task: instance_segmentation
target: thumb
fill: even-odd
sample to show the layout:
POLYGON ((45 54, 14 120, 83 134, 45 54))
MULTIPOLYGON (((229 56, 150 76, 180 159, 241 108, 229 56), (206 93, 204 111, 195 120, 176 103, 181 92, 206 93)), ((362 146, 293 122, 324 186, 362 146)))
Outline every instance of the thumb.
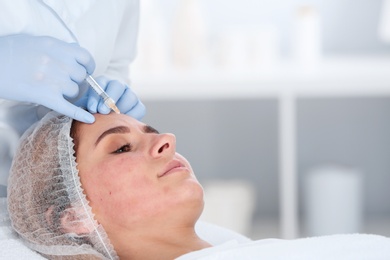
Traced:
POLYGON ((86 123, 93 123, 95 120, 94 116, 85 110, 72 104, 64 99, 62 99, 62 100, 58 102, 56 106, 50 108, 64 115, 72 118, 78 121, 80 121, 86 123))

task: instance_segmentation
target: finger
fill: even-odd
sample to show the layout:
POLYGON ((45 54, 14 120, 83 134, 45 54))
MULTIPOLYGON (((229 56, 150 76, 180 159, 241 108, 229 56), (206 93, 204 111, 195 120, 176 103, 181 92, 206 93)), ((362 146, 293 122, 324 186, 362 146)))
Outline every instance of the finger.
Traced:
POLYGON ((136 106, 136 105, 139 101, 138 97, 135 94, 130 88, 126 88, 125 92, 124 93, 117 102, 116 105, 121 112, 126 114, 129 111, 134 107, 136 106))
POLYGON ((101 98, 94 90, 90 88, 88 91, 87 109, 92 113, 97 113, 98 109, 99 102, 101 98))
POLYGON ((96 67, 95 62, 91 54, 86 49, 81 47, 78 43, 70 43, 50 37, 41 37, 46 43, 48 53, 52 53, 50 54, 57 59, 64 61, 68 59, 75 61, 81 65, 86 69, 87 73, 92 74, 96 67))
POLYGON ((80 121, 86 123, 93 123, 95 120, 94 116, 83 109, 82 109, 78 107, 74 106, 75 108, 73 115, 74 116, 70 115, 70 117, 71 117, 78 121, 80 121))
POLYGON ((58 85, 61 90, 61 93, 63 96, 71 99, 77 97, 79 93, 79 85, 74 82, 70 80, 68 81, 57 82, 57 87, 58 85))
POLYGON ((70 44, 75 60, 85 68, 87 73, 90 75, 92 75, 95 69, 96 65, 94 60, 92 56, 89 52, 89 51, 81 47, 77 44, 73 43, 74 44, 70 44))
POLYGON ((67 70, 69 74, 70 79, 75 82, 75 83, 80 84, 85 80, 88 74, 86 68, 78 63, 79 62, 74 61, 72 64, 68 65, 67 66, 67 70))
POLYGON ((96 82, 105 90, 107 86, 111 80, 108 78, 104 76, 100 76, 96 78, 95 77, 96 82))
MULTIPOLYGON (((118 81, 110 81, 106 87, 105 90, 107 94, 115 103, 123 96, 127 89, 127 86, 123 84, 118 81)), ((102 99, 99 103, 98 111, 104 114, 106 114, 110 112, 110 108, 109 108, 105 105, 103 100, 102 99)))
POLYGON ((68 98, 72 98, 76 97, 79 93, 79 86, 73 81, 69 78, 69 76, 66 71, 60 70, 54 67, 45 68, 44 74, 46 75, 45 80, 36 84, 37 90, 41 92, 41 94, 47 93, 51 93, 60 96, 64 96, 68 98))
POLYGON ((94 116, 88 112, 83 109, 72 104, 64 99, 60 100, 59 100, 50 106, 46 106, 60 113, 79 121, 86 123, 93 123, 95 120, 94 116))
MULTIPOLYGON (((46 74, 48 78, 53 77, 58 78, 59 76, 67 80, 71 80, 78 84, 79 84, 86 78, 87 74, 87 70, 82 64, 78 63, 74 56, 76 53, 73 49, 73 53, 72 51, 66 52, 67 48, 63 49, 56 48, 57 52, 52 51, 52 57, 48 61, 41 66, 41 70, 46 74)), ((60 46, 65 46, 70 45, 67 43, 65 43, 60 46)))
MULTIPOLYGON (((98 100, 97 108, 97 112, 104 114, 106 114, 110 113, 110 108, 104 104, 104 100, 100 97, 98 100)), ((108 84, 109 84, 110 80, 104 76, 101 76, 95 79, 99 86, 100 86, 105 92, 108 84)))
MULTIPOLYGON (((41 72, 45 75, 44 79, 45 83, 51 89, 56 89, 60 90, 61 94, 68 98, 72 98, 76 97, 79 93, 80 89, 79 90, 79 85, 76 81, 72 79, 72 75, 79 74, 78 78, 79 77, 83 77, 83 72, 85 75, 85 70, 82 66, 75 62, 78 68, 71 68, 71 66, 60 61, 56 61, 50 66, 43 67, 41 72), (70 72, 75 70, 75 73, 70 72)), ((43 83, 40 84, 43 85, 43 83)))
POLYGON ((118 81, 114 80, 115 81, 110 81, 106 87, 105 90, 108 95, 109 96, 116 102, 123 96, 125 92, 128 88, 127 86, 118 81))
POLYGON ((128 115, 138 120, 142 120, 146 113, 146 109, 144 105, 140 100, 131 110, 126 113, 128 115))
POLYGON ((111 108, 110 108, 105 104, 103 99, 101 99, 100 98, 99 103, 97 107, 97 112, 103 114, 109 114, 111 112, 111 108))

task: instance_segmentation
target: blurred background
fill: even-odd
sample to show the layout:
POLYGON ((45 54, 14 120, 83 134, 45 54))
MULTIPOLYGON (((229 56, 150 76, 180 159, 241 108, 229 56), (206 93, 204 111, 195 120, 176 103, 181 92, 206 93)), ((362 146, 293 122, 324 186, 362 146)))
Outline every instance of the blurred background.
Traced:
POLYGON ((255 239, 274 237, 287 238, 355 232, 380 234, 390 236, 390 60, 390 2, 380 0, 240 0, 142 0, 138 55, 131 69, 132 86, 147 107, 145 121, 162 132, 173 132, 177 138, 177 150, 189 160, 205 189, 206 205, 202 219, 233 229, 255 239))

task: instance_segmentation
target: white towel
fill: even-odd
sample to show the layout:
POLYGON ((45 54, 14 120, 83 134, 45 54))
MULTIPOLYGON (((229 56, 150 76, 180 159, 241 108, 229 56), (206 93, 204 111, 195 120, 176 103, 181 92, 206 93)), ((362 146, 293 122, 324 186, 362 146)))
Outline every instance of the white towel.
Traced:
POLYGON ((10 224, 10 220, 8 215, 6 202, 6 198, 1 197, 0 200, 0 260, 7 260, 19 259, 23 260, 26 259, 30 260, 41 259, 45 259, 40 255, 36 253, 23 244, 16 233, 12 228, 10 224))
POLYGON ((22 259, 35 260, 40 260, 45 259, 45 258, 31 250, 23 244, 20 240, 8 238, 9 239, 4 239, 0 240, 0 259, 8 260, 19 259, 24 260, 22 259))
POLYGON ((203 239, 209 243, 214 246, 219 245, 231 240, 235 240, 239 242, 239 243, 243 243, 251 241, 249 238, 234 231, 221 226, 216 225, 211 223, 202 221, 198 221, 195 227, 196 233, 203 239))
POLYGON ((346 235, 337 235, 290 240, 282 240, 270 239, 254 241, 246 243, 237 243, 231 242, 226 244, 197 251, 181 256, 176 260, 234 260, 238 259, 243 260, 263 259, 270 260, 330 260, 390 260, 390 238, 378 235, 358 234, 348 234, 346 235))

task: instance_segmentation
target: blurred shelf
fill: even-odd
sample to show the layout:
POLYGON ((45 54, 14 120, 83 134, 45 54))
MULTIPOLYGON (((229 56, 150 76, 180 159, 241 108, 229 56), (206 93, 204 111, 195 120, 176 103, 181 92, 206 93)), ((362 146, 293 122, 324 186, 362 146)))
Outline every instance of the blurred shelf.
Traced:
POLYGON ((203 70, 167 70, 163 74, 134 72, 132 86, 141 99, 190 99, 233 98, 276 97, 285 93, 301 96, 363 96, 390 95, 390 56, 388 57, 335 57, 323 59, 317 66, 305 67, 291 61, 283 61, 271 68, 241 71, 203 70))

